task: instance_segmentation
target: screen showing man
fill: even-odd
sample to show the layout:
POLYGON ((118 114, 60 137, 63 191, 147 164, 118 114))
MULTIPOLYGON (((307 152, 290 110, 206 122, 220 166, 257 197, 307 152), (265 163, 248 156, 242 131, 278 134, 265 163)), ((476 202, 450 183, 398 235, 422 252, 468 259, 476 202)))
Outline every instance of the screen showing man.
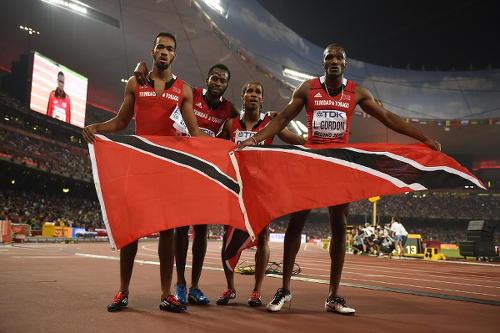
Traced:
POLYGON ((44 56, 35 51, 33 62, 32 84, 31 95, 30 108, 35 111, 74 125, 83 128, 85 120, 85 115, 88 79, 64 66, 44 56))
POLYGON ((47 107, 47 115, 54 118, 70 123, 71 115, 71 107, 70 98, 68 94, 64 90, 64 79, 65 81, 64 72, 60 71, 57 77, 57 88, 50 93, 48 102, 47 107))

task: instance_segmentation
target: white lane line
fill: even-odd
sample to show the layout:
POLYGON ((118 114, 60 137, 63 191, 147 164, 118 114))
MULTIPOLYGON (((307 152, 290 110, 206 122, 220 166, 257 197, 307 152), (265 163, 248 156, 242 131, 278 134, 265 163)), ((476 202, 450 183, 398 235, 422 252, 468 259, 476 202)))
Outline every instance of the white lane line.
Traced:
MULTIPOLYGON (((403 280, 422 281, 422 278, 411 278, 407 277, 395 276, 380 274, 370 274, 360 273, 344 270, 342 273, 345 278, 346 274, 357 275, 361 275, 365 277, 387 278, 392 279, 403 280)), ((474 287, 487 288, 500 289, 500 287, 496 286, 491 286, 475 284, 464 283, 439 280, 432 279, 432 280, 428 281, 434 283, 439 283, 456 285, 474 287)), ((307 274, 307 272, 302 271, 302 274, 310 276, 330 276, 328 275, 313 274, 311 273, 307 274)), ((324 270, 327 271, 329 270, 324 270)), ((369 281, 371 280, 366 280, 369 281)))
POLYGON ((362 281, 373 283, 377 283, 391 285, 397 285, 405 287, 406 290, 409 287, 427 289, 434 290, 452 292, 456 292, 470 294, 481 295, 486 296, 499 297, 500 295, 495 294, 479 293, 481 292, 468 291, 456 289, 452 289, 433 287, 425 286, 421 286, 409 284, 399 283, 390 282, 375 280, 369 280, 350 278, 345 279, 347 280, 362 281))
MULTIPOLYGON (((405 269, 403 268, 399 270, 388 270, 392 273, 396 273, 401 276, 384 275, 384 274, 375 275, 369 274, 378 270, 372 268, 368 268, 364 269, 360 268, 353 268, 346 265, 343 270, 343 274, 355 274, 367 276, 376 276, 400 279, 405 280, 417 280, 428 279, 428 275, 433 277, 433 282, 438 282, 445 283, 462 285, 475 286, 489 288, 500 288, 500 286, 493 285, 489 286, 483 285, 473 284, 463 281, 469 281, 485 283, 498 284, 500 283, 500 281, 481 278, 479 277, 474 279, 457 277, 444 275, 430 274, 422 274, 422 272, 418 272, 420 276, 425 276, 421 278, 414 278, 402 276, 403 275, 408 275, 415 276, 415 273, 409 273, 404 271, 405 269), (454 279, 463 282, 452 282, 445 279, 454 279), (435 278, 441 278, 446 280, 435 280, 435 278), (362 273, 367 270, 370 273, 362 273)), ((330 269, 312 267, 308 266, 301 266, 302 269, 308 271, 330 271, 330 269)), ((315 275, 317 274, 309 273, 311 275, 315 275)))
MULTIPOLYGON (((80 253, 75 253, 76 257, 77 256, 92 258, 98 259, 113 260, 119 261, 120 259, 119 257, 109 256, 80 253)), ((159 261, 139 260, 137 259, 133 261, 136 263, 143 264, 156 265, 160 265, 159 261)), ((222 268, 203 266, 203 269, 207 270, 218 271, 223 271, 223 269, 222 268)), ((187 268, 193 268, 189 265, 186 265, 187 268)))
POLYGON ((430 275, 434 278, 454 279, 461 281, 467 281, 480 282, 478 281, 493 283, 500 283, 498 280, 494 280, 486 279, 480 276, 473 278, 469 278, 457 276, 453 276, 453 272, 448 275, 443 275, 437 274, 432 271, 428 271, 413 269, 408 269, 405 267, 401 267, 397 269, 393 268, 385 267, 376 267, 364 265, 363 267, 353 267, 350 265, 346 265, 345 268, 355 271, 367 271, 371 273, 378 271, 390 271, 397 274, 414 276, 418 274, 420 276, 425 276, 427 279, 430 275))
MULTIPOLYGON (((390 283, 383 281, 376 281, 360 279, 351 279, 347 278, 342 280, 350 280, 366 282, 371 283, 377 283, 393 285, 399 285, 405 287, 406 291, 410 287, 418 288, 435 290, 442 291, 452 291, 461 293, 482 295, 485 296, 497 297, 500 295, 482 293, 467 291, 460 290, 431 287, 416 286, 412 285, 395 283, 390 283)), ((300 277, 292 276, 291 279, 293 280, 323 284, 329 284, 328 280, 317 279, 300 277)), ((282 275, 271 274, 267 274, 268 277, 278 278, 282 279, 282 275)), ((342 282, 339 284, 344 285, 342 282)))
POLYGON ((70 259, 68 258, 74 259, 74 256, 62 255, 32 255, 26 256, 14 255, 16 256, 11 256, 8 258, 19 259, 70 259))

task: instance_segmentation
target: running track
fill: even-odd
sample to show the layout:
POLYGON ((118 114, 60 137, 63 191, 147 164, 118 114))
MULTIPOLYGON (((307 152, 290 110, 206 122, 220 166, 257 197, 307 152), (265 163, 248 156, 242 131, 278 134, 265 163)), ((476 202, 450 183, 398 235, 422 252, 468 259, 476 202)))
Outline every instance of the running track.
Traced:
MULTIPOLYGON (((245 305, 253 286, 253 276, 236 275, 237 298, 233 304, 223 307, 214 305, 225 284, 220 261, 220 242, 209 242, 205 265, 200 286, 212 301, 210 306, 189 306, 186 314, 165 313, 158 309, 160 289, 156 241, 141 241, 131 285, 129 308, 119 313, 108 313, 105 308, 118 288, 118 252, 110 250, 108 243, 57 244, 20 244, 16 246, 0 246, 0 332, 158 332, 166 330, 170 332, 307 332, 311 331, 324 332, 334 330, 338 332, 386 332, 394 329, 407 332, 497 332, 500 320, 500 265, 484 263, 467 264, 454 262, 431 262, 420 260, 405 260, 347 255, 339 293, 358 311, 354 317, 348 317, 324 312, 323 307, 328 288, 329 268, 329 254, 314 244, 303 245, 297 260, 303 271, 292 284, 293 298, 291 308, 286 307, 279 313, 267 313, 264 307, 252 308, 245 305)), ((269 300, 281 283, 280 277, 267 277, 263 286, 263 300, 269 300)), ((282 244, 271 243, 271 261, 281 262, 282 244)), ((254 250, 244 251, 242 258, 253 264, 254 250)), ((190 268, 185 275, 190 282, 190 268)))

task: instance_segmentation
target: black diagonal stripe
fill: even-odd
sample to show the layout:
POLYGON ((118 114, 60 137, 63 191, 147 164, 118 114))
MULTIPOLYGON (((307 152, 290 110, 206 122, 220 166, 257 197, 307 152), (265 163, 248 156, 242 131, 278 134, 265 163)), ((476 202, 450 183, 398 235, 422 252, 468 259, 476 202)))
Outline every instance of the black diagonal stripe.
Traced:
POLYGON ((147 143, 134 136, 108 135, 104 135, 110 140, 114 142, 126 144, 146 152, 174 161, 178 163, 195 169, 216 181, 220 182, 225 187, 236 194, 239 194, 240 190, 239 184, 225 174, 220 172, 216 168, 200 158, 196 158, 187 154, 170 149, 166 147, 161 147, 147 143))
POLYGON ((295 146, 267 146, 265 145, 258 148, 278 148, 286 150, 297 150, 326 157, 336 158, 364 166, 378 171, 398 179, 407 184, 417 183, 422 185, 429 189, 458 187, 468 185, 477 185, 469 180, 456 174, 450 173, 444 170, 427 171, 419 169, 405 162, 394 159, 388 156, 367 152, 357 152, 343 148, 333 149, 306 149, 295 146))

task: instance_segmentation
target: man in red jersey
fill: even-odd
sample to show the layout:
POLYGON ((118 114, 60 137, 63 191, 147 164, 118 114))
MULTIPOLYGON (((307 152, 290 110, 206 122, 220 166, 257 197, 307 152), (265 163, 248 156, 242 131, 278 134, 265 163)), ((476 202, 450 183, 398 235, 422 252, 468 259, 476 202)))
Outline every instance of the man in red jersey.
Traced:
POLYGON ((57 81, 58 85, 56 89, 50 93, 47 108, 47 115, 54 118, 70 123, 71 115, 71 105, 69 97, 64 90, 65 77, 63 72, 61 70, 58 74, 58 78, 57 81))
MULTIPOLYGON (((255 81, 251 81, 244 84, 242 88, 242 97, 244 109, 239 117, 234 117, 230 119, 224 124, 224 128, 219 137, 229 139, 238 144, 248 138, 250 138, 270 123, 271 119, 267 114, 262 112, 262 107, 264 92, 262 84, 255 81)), ((245 248, 257 245, 257 250, 255 254, 255 282, 253 291, 248 301, 249 306, 258 306, 262 305, 262 300, 260 294, 262 284, 269 259, 270 253, 268 243, 268 229, 266 228, 257 236, 257 244, 254 242, 247 242, 245 248)), ((224 235, 222 251, 222 258, 223 266, 227 282, 227 287, 217 301, 217 305, 227 305, 231 299, 236 298, 236 292, 234 284, 234 271, 230 269, 224 259, 224 253, 228 241, 233 239, 237 229, 226 226, 224 235)), ((276 134, 285 142, 291 144, 305 144, 305 139, 285 129, 276 134)), ((260 143, 270 145, 273 143, 273 135, 260 143)), ((239 245, 245 244, 243 240, 239 245)))
MULTIPOLYGON (((206 89, 200 88, 193 88, 193 109, 199 126, 201 130, 210 136, 214 137, 221 132, 223 126, 226 120, 239 114, 234 105, 223 97, 228 85, 230 78, 230 71, 224 64, 215 64, 209 69, 206 81, 206 89)), ((177 274, 177 281, 175 295, 178 300, 185 305, 188 300, 190 304, 206 305, 210 302, 209 298, 205 296, 199 287, 199 282, 207 247, 207 225, 193 225, 194 233, 194 237, 192 247, 192 261, 191 286, 188 293, 186 288, 187 284, 185 277, 186 260, 189 242, 188 236, 189 226, 175 228, 175 258, 177 274)), ((145 62, 140 62, 134 72, 138 83, 147 82, 148 78, 148 70, 145 62)))
MULTIPOLYGON (((308 125, 308 143, 316 144, 347 143, 351 118, 357 103, 368 114, 376 118, 390 129, 418 140, 435 150, 441 151, 440 144, 427 136, 419 130, 407 124, 398 116, 385 109, 375 101, 371 93, 366 89, 345 78, 343 74, 347 64, 345 51, 340 45, 330 44, 324 50, 322 62, 325 72, 324 76, 303 82, 294 92, 291 101, 288 106, 261 131, 251 138, 244 141, 240 144, 239 149, 259 143, 274 135, 284 128, 292 119, 298 115, 305 105, 308 125)), ((337 294, 343 266, 345 254, 345 241, 346 233, 345 229, 349 208, 349 203, 341 205, 329 207, 329 214, 331 230, 331 242, 330 247, 331 267, 329 293, 325 302, 325 307, 327 311, 345 314, 354 314, 355 310, 347 305, 344 299, 337 294)), ((310 210, 306 210, 291 214, 289 225, 285 235, 283 261, 283 274, 282 287, 278 289, 274 297, 267 306, 268 311, 275 312, 281 310, 283 304, 291 300, 290 285, 290 280, 295 259, 300 246, 300 235, 310 210)))
MULTIPOLYGON (((153 70, 146 85, 140 86, 134 77, 130 78, 125 89, 124 100, 117 116, 107 121, 86 126, 83 130, 83 136, 88 143, 94 143, 96 133, 103 133, 116 132, 126 128, 135 114, 137 135, 156 135, 175 136, 178 130, 188 131, 192 136, 208 136, 198 128, 192 105, 193 99, 191 87, 171 73, 171 64, 176 56, 176 39, 171 33, 161 33, 156 36, 151 54, 153 58, 153 70)), ((160 238, 158 248, 160 263, 161 287, 162 291, 160 309, 165 311, 178 312, 184 312, 186 308, 170 292, 174 259, 174 234, 173 229, 160 232, 160 238)), ((137 252, 137 241, 136 241, 120 249, 120 289, 107 309, 111 312, 119 311, 127 306, 128 302, 129 285, 132 273, 134 260, 137 252)))

